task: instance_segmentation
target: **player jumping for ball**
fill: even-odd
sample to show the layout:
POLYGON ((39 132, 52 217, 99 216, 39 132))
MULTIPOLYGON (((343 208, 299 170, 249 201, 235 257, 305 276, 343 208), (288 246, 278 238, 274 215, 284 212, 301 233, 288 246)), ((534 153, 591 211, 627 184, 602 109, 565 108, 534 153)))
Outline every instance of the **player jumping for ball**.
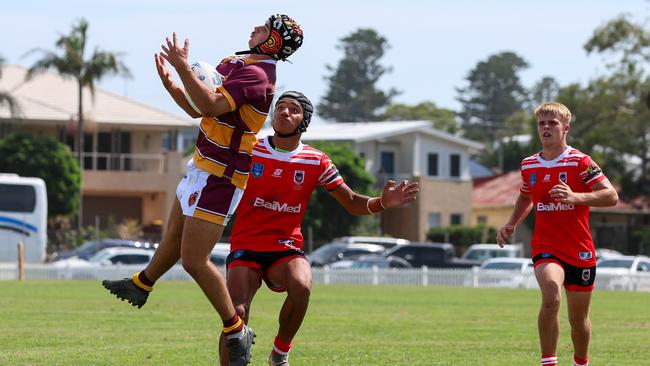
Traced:
POLYGON ((211 251, 221 236, 225 226, 239 203, 248 180, 253 148, 257 142, 256 134, 262 126, 271 107, 275 89, 277 60, 284 60, 301 46, 303 38, 302 29, 287 15, 272 15, 263 25, 255 27, 248 42, 250 51, 240 52, 251 55, 226 58, 215 68, 223 77, 223 84, 215 90, 210 90, 193 73, 188 62, 189 40, 180 45, 175 34, 162 45, 163 52, 154 56, 157 70, 165 88, 177 104, 192 117, 202 117, 193 159, 188 163, 187 173, 178 186, 175 200, 161 244, 148 266, 131 278, 115 281, 103 280, 103 285, 112 293, 139 308, 144 305, 157 280, 181 259, 183 267, 199 285, 222 320, 230 354, 229 365, 246 365, 249 361, 254 333, 236 313, 221 273, 209 260, 211 251), (182 87, 175 83, 165 62, 169 62, 181 79, 182 87), (202 113, 197 113, 190 105, 185 96, 185 90, 202 113))

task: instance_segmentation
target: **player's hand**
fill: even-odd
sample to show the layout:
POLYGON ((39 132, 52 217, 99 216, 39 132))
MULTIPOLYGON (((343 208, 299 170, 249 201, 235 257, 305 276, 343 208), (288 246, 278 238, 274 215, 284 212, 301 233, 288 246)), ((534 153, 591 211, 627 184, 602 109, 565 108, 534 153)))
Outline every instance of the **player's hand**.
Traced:
POLYGON ((497 238, 496 236, 497 243, 499 247, 503 247, 506 243, 507 244, 510 239, 516 228, 515 226, 511 225, 505 225, 501 227, 497 233, 497 238))
POLYGON ((399 184, 392 180, 388 180, 384 186, 381 196, 381 204, 385 209, 396 207, 405 203, 413 201, 417 198, 417 193, 419 193, 419 184, 416 182, 409 183, 406 179, 399 184))
POLYGON ((173 79, 171 73, 169 69, 165 64, 165 60, 162 56, 162 54, 156 54, 154 55, 156 67, 159 76, 164 86, 168 89, 173 85, 173 79))
POLYGON ((177 36, 175 32, 173 32, 172 41, 166 36, 166 44, 160 45, 163 51, 160 55, 165 59, 170 62, 173 67, 177 69, 182 68, 189 68, 188 55, 189 57, 189 39, 186 38, 182 47, 178 41, 177 36))
POLYGON ((561 181, 557 185, 553 186, 549 192, 551 198, 557 202, 571 204, 575 203, 575 194, 565 182, 561 181))

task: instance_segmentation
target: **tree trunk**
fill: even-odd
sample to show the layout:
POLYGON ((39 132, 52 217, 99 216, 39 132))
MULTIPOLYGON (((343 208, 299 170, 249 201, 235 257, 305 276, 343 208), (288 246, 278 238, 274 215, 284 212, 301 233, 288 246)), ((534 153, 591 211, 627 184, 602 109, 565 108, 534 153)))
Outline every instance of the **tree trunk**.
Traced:
POLYGON ((83 150, 84 152, 84 137, 83 124, 84 120, 83 115, 83 86, 80 80, 78 82, 78 149, 77 154, 81 177, 82 181, 80 185, 79 192, 77 224, 77 241, 80 243, 83 214, 83 193, 82 187, 83 183, 84 163, 83 150))

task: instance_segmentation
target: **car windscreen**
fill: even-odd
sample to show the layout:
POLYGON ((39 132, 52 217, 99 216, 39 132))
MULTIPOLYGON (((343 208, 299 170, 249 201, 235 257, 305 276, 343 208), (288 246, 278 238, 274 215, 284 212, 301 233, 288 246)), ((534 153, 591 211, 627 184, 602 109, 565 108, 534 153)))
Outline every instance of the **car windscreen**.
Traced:
POLYGON ((598 264, 598 268, 624 268, 628 269, 632 267, 633 260, 623 259, 604 259, 598 264))
POLYGON ((322 260, 324 260, 336 255, 343 247, 344 246, 336 244, 334 245, 329 245, 325 245, 318 248, 310 254, 310 257, 322 260))

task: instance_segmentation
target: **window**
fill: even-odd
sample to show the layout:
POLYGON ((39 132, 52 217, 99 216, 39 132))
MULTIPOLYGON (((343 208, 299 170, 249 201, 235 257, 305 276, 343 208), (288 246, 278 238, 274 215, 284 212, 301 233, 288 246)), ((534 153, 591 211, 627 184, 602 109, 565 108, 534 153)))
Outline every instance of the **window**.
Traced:
POLYGON ((8 184, 0 184, 0 211, 11 212, 17 212, 30 213, 34 212, 36 204, 36 193, 33 186, 8 184))
POLYGON ((450 176, 453 177, 460 177, 460 155, 458 154, 451 154, 450 157, 450 176))
POLYGON ((450 215, 450 225, 462 225, 463 217, 463 215, 458 213, 454 213, 450 215))
POLYGON ((438 154, 436 153, 430 153, 429 152, 427 161, 428 167, 428 175, 431 176, 438 176, 438 154))
POLYGON ((381 173, 386 174, 394 174, 395 172, 395 156, 394 152, 388 151, 383 151, 380 153, 381 165, 381 173))
POLYGON ((429 213, 428 216, 428 228, 436 228, 441 226, 440 213, 429 213))
POLYGON ((483 225, 487 224, 487 216, 483 215, 479 215, 477 218, 477 222, 479 225, 483 225))

